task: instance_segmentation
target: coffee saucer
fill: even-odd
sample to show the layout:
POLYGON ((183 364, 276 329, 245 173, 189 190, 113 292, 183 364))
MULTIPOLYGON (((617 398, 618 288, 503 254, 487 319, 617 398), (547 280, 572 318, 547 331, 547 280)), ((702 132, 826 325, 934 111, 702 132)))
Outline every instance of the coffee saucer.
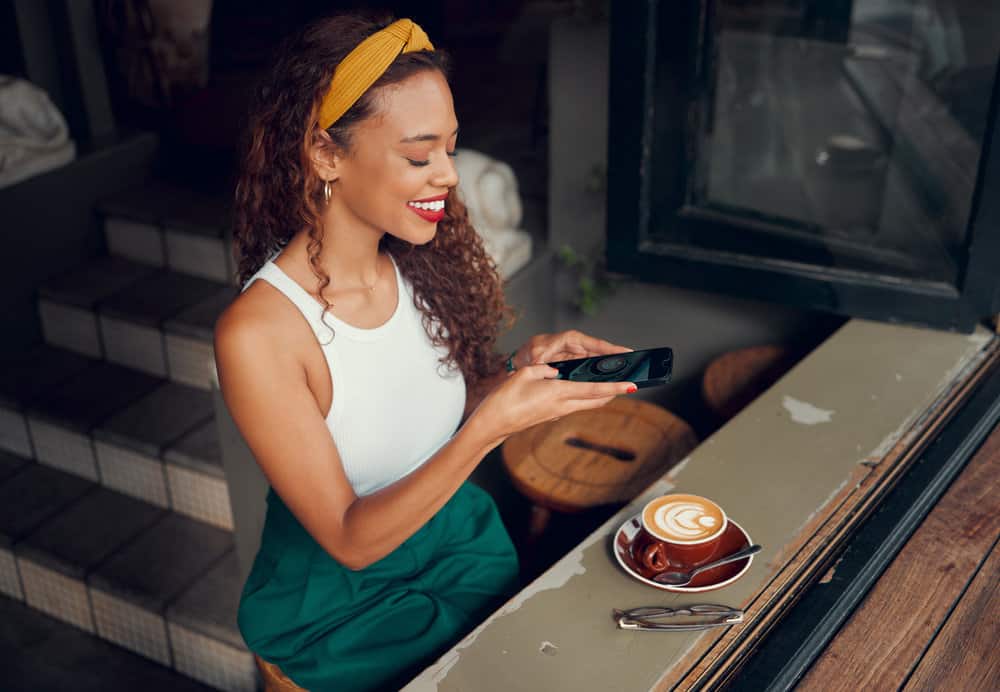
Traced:
MULTIPOLYGON (((664 590, 681 593, 694 593, 710 591, 729 585, 741 577, 749 568, 753 560, 753 556, 707 570, 696 575, 687 586, 672 586, 659 583, 645 577, 639 571, 630 549, 633 540, 641 528, 641 512, 627 520, 617 531, 614 537, 613 552, 619 563, 629 575, 648 585, 664 590)), ((752 544, 751 539, 743 528, 731 519, 727 522, 727 527, 721 538, 722 544, 718 553, 720 556, 734 553, 752 544)))

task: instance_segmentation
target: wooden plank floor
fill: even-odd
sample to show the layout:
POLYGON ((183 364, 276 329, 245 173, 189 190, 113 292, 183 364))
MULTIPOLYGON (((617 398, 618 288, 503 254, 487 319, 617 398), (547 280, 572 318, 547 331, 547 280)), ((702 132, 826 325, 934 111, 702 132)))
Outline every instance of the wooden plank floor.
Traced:
POLYGON ((997 427, 900 552, 859 607, 802 680, 797 690, 910 690, 949 689, 971 691, 1000 689, 1000 658, 994 648, 1000 636, 1000 480, 1000 431, 997 427))

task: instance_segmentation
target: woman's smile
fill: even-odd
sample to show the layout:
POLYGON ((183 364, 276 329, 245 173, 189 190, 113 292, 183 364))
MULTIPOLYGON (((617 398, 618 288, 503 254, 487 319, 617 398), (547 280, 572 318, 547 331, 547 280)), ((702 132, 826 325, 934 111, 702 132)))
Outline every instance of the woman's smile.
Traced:
POLYGON ((407 207, 423 219, 429 222, 436 223, 440 221, 444 218, 444 209, 447 193, 433 197, 407 202, 407 207))

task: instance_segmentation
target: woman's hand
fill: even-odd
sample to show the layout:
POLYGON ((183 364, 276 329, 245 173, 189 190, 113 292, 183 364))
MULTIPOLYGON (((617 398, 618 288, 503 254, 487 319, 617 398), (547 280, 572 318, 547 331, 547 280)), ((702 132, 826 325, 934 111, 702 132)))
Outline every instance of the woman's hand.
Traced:
POLYGON ((628 352, 634 349, 612 343, 583 333, 577 330, 569 330, 554 334, 537 334, 518 349, 513 359, 515 368, 521 368, 533 364, 552 362, 594 356, 628 352))
POLYGON ((556 419, 573 412, 603 406, 617 396, 637 391, 631 382, 579 382, 556 379, 559 370, 541 362, 521 368, 510 374, 504 382, 490 392, 472 413, 467 422, 477 427, 492 445, 499 444, 512 434, 538 424, 556 419))

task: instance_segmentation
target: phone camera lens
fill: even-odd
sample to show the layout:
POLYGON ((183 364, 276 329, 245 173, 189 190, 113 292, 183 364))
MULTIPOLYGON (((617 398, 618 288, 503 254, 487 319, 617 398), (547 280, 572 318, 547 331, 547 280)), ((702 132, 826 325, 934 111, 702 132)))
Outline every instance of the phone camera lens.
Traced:
POLYGON ((624 368, 628 362, 627 358, 620 356, 613 356, 597 361, 594 366, 597 372, 603 374, 607 374, 616 372, 624 368))

